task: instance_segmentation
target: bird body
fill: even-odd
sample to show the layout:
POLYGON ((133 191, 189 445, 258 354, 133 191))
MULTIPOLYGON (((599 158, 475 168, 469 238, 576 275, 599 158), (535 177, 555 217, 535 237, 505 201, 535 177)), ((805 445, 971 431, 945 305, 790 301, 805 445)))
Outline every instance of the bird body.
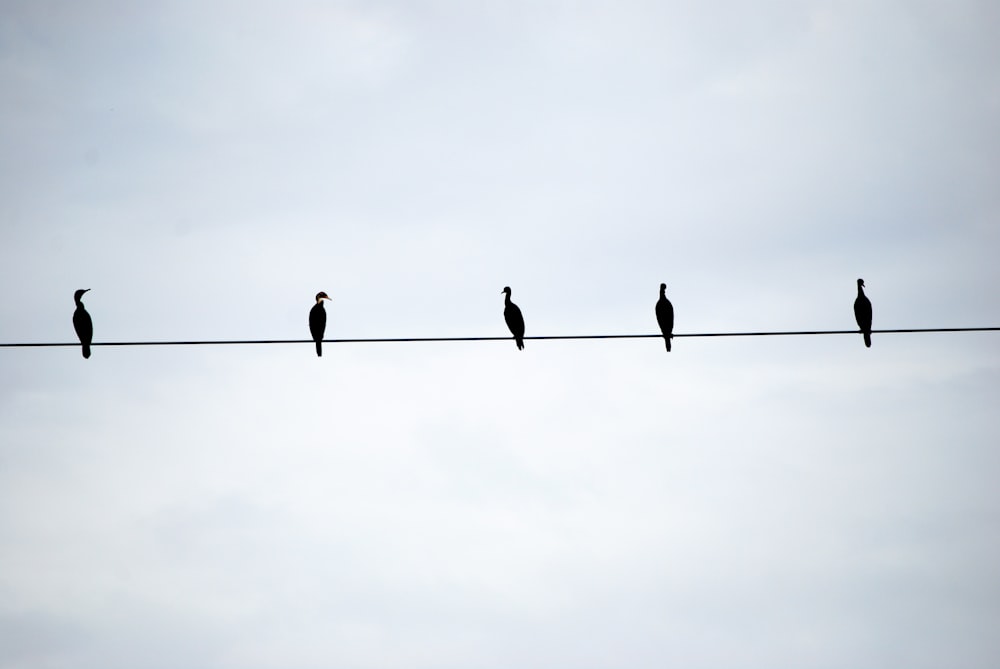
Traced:
POLYGON ((666 285, 661 282, 659 292, 659 298, 655 306, 655 310, 656 318, 665 341, 666 351, 671 352, 671 342, 674 323, 674 311, 671 302, 666 298, 665 293, 666 285))
POLYGON ((871 338, 872 320, 873 314, 871 302, 864 293, 864 280, 859 278, 857 281, 857 288, 858 292, 857 297, 854 303, 854 311, 857 323, 863 335, 865 346, 871 348, 871 338))
POLYGON ((519 350, 524 349, 524 343, 523 339, 525 331, 525 323, 521 312, 518 306, 511 301, 511 288, 505 287, 502 292, 505 294, 505 300, 504 317, 507 325, 514 337, 519 350))
POLYGON ((82 296, 91 289, 80 289, 75 291, 74 298, 76 306, 73 316, 73 324, 77 335, 81 342, 82 348, 82 354, 85 359, 89 359, 91 352, 91 346, 93 335, 93 326, 91 317, 85 308, 82 302, 82 296))
POLYGON ((311 309, 309 315, 309 326, 312 337, 315 342, 317 356, 322 356, 322 342, 325 332, 327 317, 323 303, 323 300, 331 300, 325 292, 319 292, 316 296, 316 303, 311 309))

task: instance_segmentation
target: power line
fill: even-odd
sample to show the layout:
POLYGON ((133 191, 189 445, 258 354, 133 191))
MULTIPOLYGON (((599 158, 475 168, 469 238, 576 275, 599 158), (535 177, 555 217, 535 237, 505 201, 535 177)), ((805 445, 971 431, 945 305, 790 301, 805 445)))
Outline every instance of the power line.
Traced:
MULTIPOLYGON (((313 339, 258 339, 254 340, 198 340, 152 341, 94 342, 90 346, 178 346, 203 345, 314 344, 313 339)), ((324 339, 323 343, 337 344, 360 343, 458 342, 485 341, 511 341, 513 336, 482 336, 478 337, 421 337, 324 339)), ((674 333, 673 338, 781 336, 830 335, 859 335, 860 330, 801 330, 794 331, 713 332, 709 333, 674 333)), ((662 338, 662 334, 609 334, 605 335, 557 335, 525 336, 524 340, 565 340, 662 338)), ((962 328, 912 328, 872 330, 872 334, 972 332, 1000 331, 1000 327, 966 327, 962 328)), ((80 346, 80 342, 23 342, 19 343, 0 343, 1 348, 34 347, 57 347, 80 346)))

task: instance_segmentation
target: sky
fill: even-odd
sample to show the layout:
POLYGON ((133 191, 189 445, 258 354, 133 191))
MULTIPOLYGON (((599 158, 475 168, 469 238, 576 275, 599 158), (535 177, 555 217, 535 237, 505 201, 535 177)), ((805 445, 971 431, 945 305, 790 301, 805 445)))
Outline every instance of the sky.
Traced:
MULTIPOLYGON (((0 343, 74 341, 72 292, 84 287, 97 341, 306 339, 314 294, 329 293, 327 338, 506 336, 501 288, 511 285, 531 335, 653 334, 659 283, 675 305, 677 333, 854 328, 855 280, 864 277, 876 328, 1000 327, 1000 5, 990 1, 534 2, 65 2, 0 0, 0 343)), ((156 667, 532 668, 995 667, 1000 663, 1000 335, 988 333, 875 334, 869 350, 858 335, 675 339, 669 355, 659 339, 514 341, 332 344, 317 359, 311 344, 95 348, 87 361, 77 348, 0 348, 0 669, 156 667)))

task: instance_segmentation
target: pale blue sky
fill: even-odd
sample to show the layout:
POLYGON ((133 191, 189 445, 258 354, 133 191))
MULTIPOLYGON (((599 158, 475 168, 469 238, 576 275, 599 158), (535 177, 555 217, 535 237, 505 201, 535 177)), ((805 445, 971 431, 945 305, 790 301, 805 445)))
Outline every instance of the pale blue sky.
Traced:
MULTIPOLYGON (((531 334, 653 333, 658 283, 667 282, 680 332, 852 328, 856 278, 865 277, 877 327, 1000 326, 1000 73, 1000 10, 991 2, 559 3, 0 2, 0 341, 72 341, 73 290, 86 287, 97 340, 305 338, 313 294, 330 293, 328 337, 504 335, 502 286, 510 285, 531 334)), ((0 349, 0 667, 846 667, 995 667, 1000 660, 1000 493, 1000 338, 979 334, 876 335, 871 350, 857 336, 676 340, 671 355, 655 340, 472 343, 329 345, 318 360, 311 346, 98 348, 86 362, 74 348, 0 349)))

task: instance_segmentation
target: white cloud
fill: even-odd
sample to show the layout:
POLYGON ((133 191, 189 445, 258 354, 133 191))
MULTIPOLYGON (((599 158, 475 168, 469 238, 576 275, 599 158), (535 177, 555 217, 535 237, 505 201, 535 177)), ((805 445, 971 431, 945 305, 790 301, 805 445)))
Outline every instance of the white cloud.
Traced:
MULTIPOLYGON (((656 286, 666 280, 681 332, 853 327, 854 279, 866 278, 879 327, 994 325, 995 241, 995 42, 986 27, 994 10, 973 2, 947 9, 857 5, 673 6, 394 4, 175 4, 128 10, 112 3, 95 7, 12 6, 0 54, 0 169, 1 340, 71 341, 72 290, 85 286, 98 340, 303 337, 314 292, 330 292, 328 337, 504 335, 501 287, 511 285, 532 334, 653 333, 656 286)), ((992 334, 877 335, 870 351, 855 337, 677 339, 670 355, 659 340, 513 342, 328 345, 321 360, 306 346, 96 348, 87 362, 73 348, 0 349, 0 636, 19 639, 0 650, 0 665, 95 666, 483 666, 539 665, 832 666, 867 664, 994 666, 996 603, 996 351, 992 334)))

